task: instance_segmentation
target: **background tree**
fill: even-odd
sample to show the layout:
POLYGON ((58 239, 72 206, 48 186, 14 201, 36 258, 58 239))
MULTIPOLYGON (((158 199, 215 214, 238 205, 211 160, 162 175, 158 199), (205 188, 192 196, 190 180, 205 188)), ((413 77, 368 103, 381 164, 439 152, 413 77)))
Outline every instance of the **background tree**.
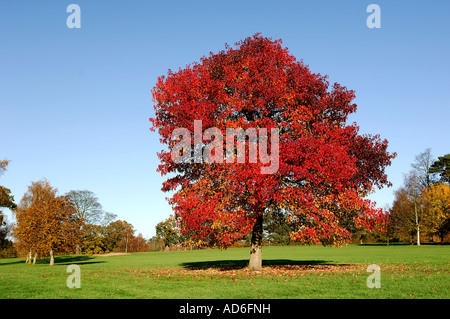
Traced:
POLYGON ((6 169, 6 168, 8 165, 10 161, 6 159, 2 160, 0 160, 0 175, 2 175, 6 169))
POLYGON ((81 253, 90 255, 92 254, 96 254, 109 253, 108 246, 105 239, 104 234, 104 227, 99 225, 88 224, 83 227, 81 240, 80 247, 81 253))
POLYGON ((10 234, 12 229, 10 225, 7 221, 5 216, 1 210, 0 213, 0 258, 9 258, 16 257, 17 255, 16 249, 14 248, 13 243, 8 237, 10 234))
POLYGON ((140 251, 147 251, 148 247, 147 242, 142 236, 142 233, 135 237, 134 233, 135 231, 133 226, 129 222, 119 220, 110 223, 104 226, 100 225, 88 224, 83 228, 83 237, 81 249, 82 253, 87 254, 100 254, 112 252, 117 250, 126 252, 131 251, 135 252, 140 251))
MULTIPOLYGON (((17 206, 14 202, 14 198, 11 194, 11 190, 7 188, 0 185, 0 257, 15 257, 15 251, 13 247, 12 242, 7 238, 11 231, 11 226, 7 223, 6 218, 1 209, 2 207, 14 210, 17 206)), ((0 160, 0 176, 5 172, 9 162, 8 160, 0 160)))
POLYGON ((267 213, 264 219, 263 226, 263 230, 265 234, 265 237, 268 243, 278 245, 288 245, 291 241, 290 232, 293 231, 289 225, 286 221, 282 213, 275 210, 267 213))
POLYGON ((100 222, 100 225, 103 227, 105 227, 112 222, 117 218, 117 214, 112 213, 108 212, 104 212, 104 213, 100 222))
POLYGON ((411 211, 413 214, 414 225, 416 231, 417 243, 418 247, 420 244, 421 229, 424 233, 429 233, 428 225, 431 225, 426 221, 427 216, 425 213, 425 203, 422 194, 426 188, 430 187, 436 180, 434 175, 431 170, 431 167, 434 161, 429 147, 425 151, 415 156, 415 160, 411 165, 412 169, 406 177, 404 183, 407 195, 412 204, 411 211))
POLYGON ((121 248, 128 248, 127 244, 128 244, 130 237, 130 232, 134 231, 133 227, 130 223, 120 220, 112 222, 106 226, 103 230, 103 234, 105 241, 107 251, 112 251, 121 246, 121 248), (128 236, 128 239, 125 237, 128 236))
POLYGON ((398 242, 400 241, 400 237, 397 231, 397 228, 395 224, 395 217, 392 213, 392 208, 389 204, 385 204, 385 208, 384 209, 387 213, 387 217, 385 221, 384 227, 386 231, 384 232, 376 232, 376 234, 380 240, 387 243, 388 246, 390 242, 398 242))
POLYGON ((168 250, 170 246, 176 244, 180 241, 180 237, 178 232, 177 229, 177 224, 175 219, 174 216, 170 216, 170 217, 156 225, 156 237, 163 240, 166 250, 168 250))
POLYGON ((47 202, 51 199, 56 197, 57 189, 52 187, 46 179, 41 180, 43 181, 34 182, 29 186, 27 191, 23 196, 18 206, 14 212, 17 222, 14 231, 14 235, 18 240, 18 246, 20 250, 25 249, 27 252, 27 256, 26 263, 31 262, 32 256, 34 255, 34 262, 35 262, 40 251, 41 247, 39 247, 40 235, 41 230, 39 226, 39 219, 40 217, 37 210, 29 210, 30 207, 41 202, 47 202), (22 221, 19 223, 18 218, 22 221), (25 211, 25 215, 21 213, 25 211))
POLYGON ((383 209, 383 216, 380 216, 379 221, 375 223, 373 229, 369 230, 365 228, 354 227, 351 229, 353 241, 361 244, 373 242, 383 242, 389 245, 389 242, 398 241, 398 237, 396 234, 392 218, 391 209, 388 204, 383 209))
POLYGON ((411 164, 412 170, 405 176, 403 186, 395 193, 395 197, 392 209, 392 221, 399 232, 411 236, 416 235, 417 245, 420 245, 421 239, 421 235, 426 233, 431 234, 429 221, 430 215, 426 213, 426 203, 423 196, 424 191, 437 181, 436 177, 431 168, 434 161, 429 147, 425 151, 415 156, 415 161, 411 164))
POLYGON ((261 253, 264 215, 273 210, 279 210, 294 230, 290 239, 313 244, 338 245, 349 240, 351 227, 373 228, 373 224, 383 213, 364 197, 376 187, 390 185, 384 171, 396 154, 387 153, 388 142, 377 136, 359 135, 357 124, 346 125, 348 115, 356 111, 356 104, 352 103, 355 93, 336 83, 330 88, 326 77, 311 73, 309 68, 283 48, 280 40, 274 41, 257 34, 236 44, 236 48, 229 47, 175 72, 169 71, 167 76, 161 76, 152 91, 155 104, 155 117, 150 119, 153 130, 157 130, 168 149, 158 153, 161 163, 157 170, 163 175, 174 174, 163 183, 162 191, 175 191, 169 202, 173 207, 182 232, 191 236, 210 241, 224 249, 247 234, 252 233, 249 268, 253 270, 261 269, 262 261, 261 253), (205 140, 195 145, 191 138, 190 151, 183 153, 183 161, 174 161, 170 155, 178 141, 171 136, 176 128, 186 128, 192 136, 198 135, 194 130, 194 120, 202 120, 202 133, 207 129, 220 130, 221 136, 226 136, 226 129, 239 128, 243 130, 265 128, 272 135, 263 141, 272 152, 279 145, 279 161, 266 162, 268 156, 260 154, 257 163, 249 162, 249 149, 242 156, 237 150, 242 143, 229 142, 228 149, 217 147, 218 132, 211 143, 205 140), (212 161, 199 160, 198 153, 212 156, 212 161), (227 158, 237 159, 232 163, 224 163, 222 154, 227 154, 227 158), (275 172, 270 169, 272 164, 278 168, 275 172))
POLYGON ((425 207, 424 213, 426 226, 430 234, 439 236, 441 243, 444 241, 444 238, 450 230, 450 186, 444 183, 437 183, 425 188, 422 194, 425 207))
POLYGON ((410 200, 406 189, 402 187, 394 192, 394 199, 390 215, 393 221, 393 225, 395 225, 395 231, 399 234, 401 238, 409 238, 411 244, 413 242, 413 238, 416 233, 416 221, 415 217, 413 213, 414 209, 414 205, 410 200))
POLYGON ((163 239, 156 237, 158 236, 153 236, 148 240, 149 250, 152 251, 160 251, 165 247, 163 239))
MULTIPOLYGON (((92 191, 84 190, 70 190, 66 195, 70 200, 76 211, 76 216, 86 225, 90 225, 103 224, 107 225, 116 215, 105 212, 102 207, 98 199, 92 191)), ((96 247, 94 250, 98 251, 102 249, 99 246, 95 245, 96 247)), ((81 249, 78 245, 76 253, 79 254, 81 249)), ((91 234, 87 233, 84 239, 91 236, 91 234)), ((86 231, 91 231, 94 229, 91 227, 86 231)), ((89 247, 93 245, 93 243, 89 243, 89 247)), ((94 241, 98 244, 98 239, 94 241)))
POLYGON ((52 187, 48 181, 44 178, 42 181, 32 182, 30 186, 28 187, 27 191, 23 196, 19 203, 18 208, 19 210, 25 209, 31 206, 31 205, 40 201, 44 201, 48 200, 57 196, 58 190, 52 187))
POLYGON ((447 199, 448 201, 447 186, 445 183, 435 183, 425 188, 423 183, 424 179, 419 178, 417 172, 412 170, 405 177, 403 186, 395 192, 395 197, 391 211, 390 217, 392 225, 396 232, 403 236, 416 237, 416 244, 420 245, 422 236, 427 235, 431 236, 436 235, 440 236, 447 233, 448 226, 447 222, 448 216, 447 199))
POLYGON ((35 260, 37 256, 50 256, 50 265, 54 265, 54 253, 71 252, 79 242, 79 234, 82 223, 80 219, 76 216, 76 211, 68 197, 64 196, 57 196, 57 189, 52 187, 45 179, 31 184, 23 197, 18 207, 15 212, 17 223, 16 227, 14 231, 14 236, 19 240, 19 245, 31 253, 34 252, 35 260))
POLYGON ((65 195, 68 196, 71 202, 76 210, 76 214, 78 218, 82 220, 86 224, 96 224, 101 221, 104 213, 102 206, 97 198, 93 192, 86 190, 72 190, 65 195))
MULTIPOLYGON (((3 207, 8 208, 12 210, 16 208, 17 205, 14 202, 14 198, 11 194, 11 190, 7 188, 0 185, 0 208, 3 207)), ((0 161, 0 176, 5 172, 8 165, 10 161, 5 159, 0 161)))
POLYGON ((0 250, 6 247, 3 246, 6 244, 6 238, 9 232, 10 232, 10 228, 8 226, 6 222, 6 219, 3 213, 0 210, 0 250))
POLYGON ((128 252, 129 248, 133 245, 133 241, 135 237, 134 235, 135 231, 133 226, 130 224, 126 222, 123 223, 123 228, 120 234, 121 238, 119 242, 118 247, 126 253, 128 252))
POLYGON ((445 183, 450 184, 450 154, 447 154, 441 157, 438 157, 438 160, 434 162, 430 168, 430 173, 438 174, 440 178, 440 181, 445 183))
POLYGON ((427 148, 425 151, 415 156, 415 161, 411 164, 412 168, 417 180, 416 182, 418 183, 417 187, 422 188, 422 189, 428 187, 433 183, 436 182, 436 179, 431 168, 432 165, 435 161, 431 153, 431 149, 427 148))
POLYGON ((390 211, 389 205, 385 205, 384 211, 386 212, 386 217, 381 222, 376 225, 374 230, 372 234, 374 241, 386 243, 388 246, 390 242, 399 242, 399 237, 396 231, 395 226, 393 223, 393 217, 390 211))
POLYGON ((0 185, 0 207, 8 208, 12 210, 14 210, 15 209, 17 205, 14 202, 14 198, 11 194, 11 193, 10 189, 7 188, 0 185))
POLYGON ((405 177, 405 181, 404 181, 407 197, 410 203, 410 213, 412 217, 413 222, 416 233, 417 244, 419 247, 421 243, 420 241, 421 229, 423 232, 425 224, 424 219, 424 203, 421 196, 422 191, 426 187, 424 183, 427 179, 423 179, 424 175, 421 176, 420 172, 412 171, 405 177))
POLYGON ((150 247, 149 242, 143 237, 142 233, 140 233, 136 236, 133 236, 130 240, 130 244, 129 251, 132 252, 144 252, 149 251, 150 247))

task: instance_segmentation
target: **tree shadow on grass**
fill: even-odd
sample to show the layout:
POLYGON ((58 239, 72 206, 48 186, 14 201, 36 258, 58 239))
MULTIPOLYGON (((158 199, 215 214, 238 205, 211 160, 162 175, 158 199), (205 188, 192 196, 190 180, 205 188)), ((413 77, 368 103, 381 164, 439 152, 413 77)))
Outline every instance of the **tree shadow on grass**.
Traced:
MULTIPOLYGON (((57 265, 66 265, 75 264, 79 265, 88 264, 92 264, 105 263, 105 261, 100 261, 94 257, 93 256, 85 255, 67 255, 65 256, 55 256, 54 264, 57 265)), ((49 264, 49 258, 45 258, 43 259, 39 260, 35 263, 42 264, 49 264)))
POLYGON ((8 261, 2 260, 0 263, 0 267, 3 266, 8 266, 16 264, 20 264, 24 263, 24 260, 15 258, 15 259, 10 260, 12 261, 8 261))
MULTIPOLYGON (((190 270, 204 269, 211 268, 223 271, 226 270, 233 270, 242 269, 248 267, 249 259, 241 259, 239 260, 217 260, 211 261, 189 262, 183 263, 180 265, 190 270)), ((312 266, 349 266, 349 264, 341 264, 331 263, 324 260, 301 260, 279 259, 263 259, 262 263, 263 267, 268 266, 303 266, 307 267, 312 266)))
MULTIPOLYGON (((85 255, 68 255, 66 256, 55 256, 55 262, 54 260, 55 265, 64 265, 75 264, 79 265, 86 264, 90 264, 105 263, 105 261, 100 261, 91 256, 85 255)), ((0 266, 9 266, 17 264, 25 264, 25 259, 21 258, 15 258, 10 261, 6 262, 2 260, 0 263, 0 266)), ((50 260, 49 257, 36 260, 36 264, 41 265, 48 265, 50 260)))

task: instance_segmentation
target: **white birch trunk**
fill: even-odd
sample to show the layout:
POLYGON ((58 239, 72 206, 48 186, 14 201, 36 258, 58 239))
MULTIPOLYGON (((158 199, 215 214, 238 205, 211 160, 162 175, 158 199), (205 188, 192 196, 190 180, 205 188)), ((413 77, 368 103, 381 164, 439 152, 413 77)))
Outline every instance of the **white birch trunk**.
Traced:
POLYGON ((24 263, 30 263, 31 265, 31 250, 30 250, 27 255, 26 262, 24 263))
POLYGON ((50 253, 50 266, 53 266, 54 264, 54 260, 53 251, 51 248, 50 253))

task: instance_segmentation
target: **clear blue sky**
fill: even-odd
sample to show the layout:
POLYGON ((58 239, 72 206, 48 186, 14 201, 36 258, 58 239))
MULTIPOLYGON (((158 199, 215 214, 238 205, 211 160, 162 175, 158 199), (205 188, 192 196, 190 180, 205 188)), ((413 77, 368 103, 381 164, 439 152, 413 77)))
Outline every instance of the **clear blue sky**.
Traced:
POLYGON ((435 157, 450 153, 450 62, 450 1, 380 1, 376 0, 302 1, 97 1, 78 0, 30 1, 1 1, 0 8, 0 158, 11 160, 8 170, 0 179, 0 184, 10 188, 18 203, 31 182, 46 178, 63 194, 69 190, 88 189, 96 194, 105 209, 128 221, 147 238, 155 235, 155 224, 171 215, 171 209, 160 189, 163 178, 155 171, 158 163, 156 152, 162 149, 157 134, 149 131, 149 118, 154 114, 150 91, 159 76, 171 69, 177 70, 209 53, 223 49, 225 43, 231 44, 259 32, 274 39, 281 38, 292 54, 309 66, 313 72, 329 75, 330 83, 338 82, 356 91, 358 110, 350 119, 360 125, 361 133, 379 134, 390 141, 389 151, 399 153, 387 172, 394 185, 371 196, 381 207, 392 202, 394 189, 399 187, 415 155, 430 147, 435 157), (81 7, 81 29, 68 29, 66 7, 73 2, 81 7), (381 7, 381 29, 368 29, 366 7, 373 2, 381 7))

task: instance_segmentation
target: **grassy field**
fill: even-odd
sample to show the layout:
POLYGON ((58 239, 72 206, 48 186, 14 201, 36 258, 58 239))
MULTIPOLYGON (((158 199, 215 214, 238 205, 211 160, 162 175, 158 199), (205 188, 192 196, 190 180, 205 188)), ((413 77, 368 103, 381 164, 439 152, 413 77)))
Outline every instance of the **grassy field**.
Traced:
POLYGON ((249 248, 234 248, 221 251, 216 249, 187 251, 135 253, 121 256, 56 256, 55 266, 50 267, 44 259, 35 265, 25 264, 23 259, 0 259, 0 298, 199 298, 255 298, 400 298, 450 298, 450 246, 371 245, 349 245, 341 248, 314 246, 263 247, 263 270, 259 272, 249 272, 246 267, 249 255, 249 248), (79 264, 81 272, 81 288, 68 288, 66 282, 69 275, 66 268, 70 264, 79 264), (366 282, 369 275, 366 268, 370 264, 377 264, 381 269, 381 288, 368 288, 366 282))

